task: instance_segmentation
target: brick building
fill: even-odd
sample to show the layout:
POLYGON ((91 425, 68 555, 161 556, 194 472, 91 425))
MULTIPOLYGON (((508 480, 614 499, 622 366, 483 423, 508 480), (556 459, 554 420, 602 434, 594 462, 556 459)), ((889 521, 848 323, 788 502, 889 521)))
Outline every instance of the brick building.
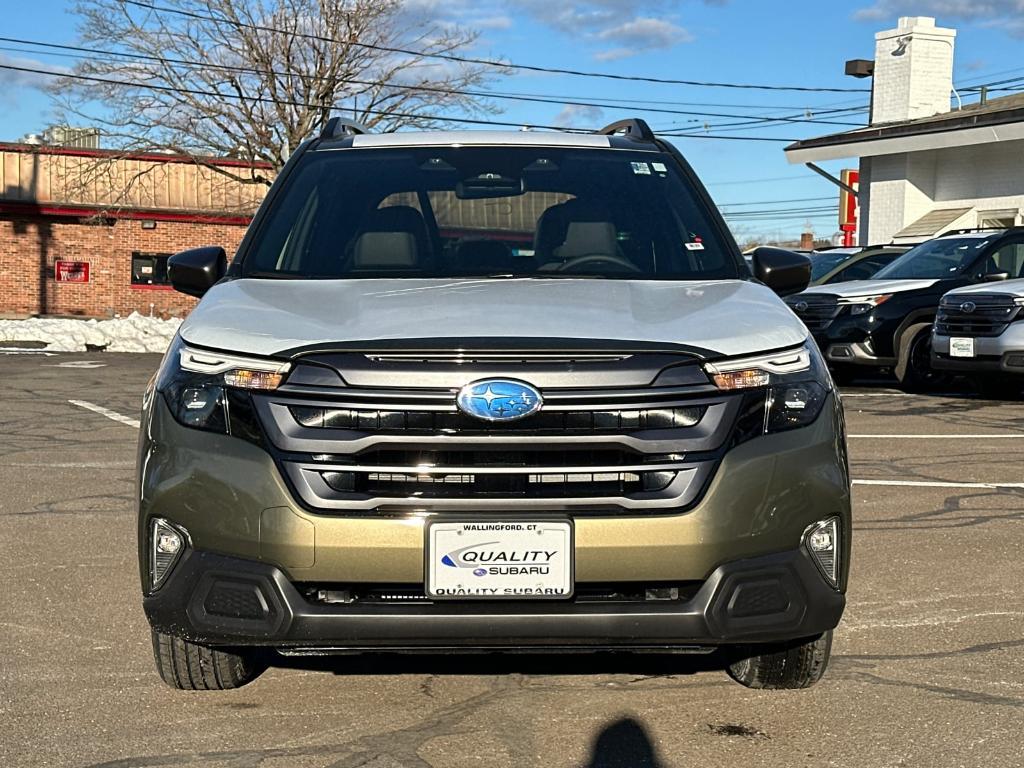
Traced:
POLYGON ((859 158, 860 243, 917 242, 953 228, 1018 225, 1024 223, 1024 93, 990 100, 984 94, 972 104, 954 90, 952 80, 955 30, 935 26, 933 17, 904 17, 895 28, 876 34, 873 70, 871 124, 865 128, 800 141, 785 148, 789 162, 811 163, 852 157, 859 158))
MULTIPOLYGON (((135 312, 165 316, 183 316, 196 301, 172 290, 166 280, 166 257, 180 250, 201 245, 222 245, 230 255, 237 247, 265 191, 265 185, 241 183, 187 158, 160 154, 124 155, 112 151, 0 143, 0 316, 51 315, 107 317, 135 312)), ((241 175, 269 174, 269 168, 223 158, 208 163, 241 175)))

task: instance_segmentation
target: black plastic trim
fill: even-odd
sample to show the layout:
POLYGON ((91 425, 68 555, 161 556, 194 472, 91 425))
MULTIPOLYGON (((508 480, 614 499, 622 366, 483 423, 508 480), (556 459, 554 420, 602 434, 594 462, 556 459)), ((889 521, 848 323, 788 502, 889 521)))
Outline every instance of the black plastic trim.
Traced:
POLYGON ((572 601, 434 602, 392 605, 325 605, 308 602, 280 569, 268 564, 198 550, 181 563, 163 590, 144 599, 145 612, 153 628, 208 645, 259 646, 293 649, 328 646, 338 650, 434 647, 482 648, 549 646, 587 648, 670 646, 688 647, 743 642, 772 642, 812 636, 836 627, 845 608, 845 595, 829 587, 805 552, 799 549, 719 565, 689 602, 577 603, 572 601), (202 585, 221 577, 258 583, 276 614, 262 622, 249 623, 204 613, 202 585), (771 584, 785 597, 785 608, 755 616, 730 608, 738 586, 745 584, 771 584))

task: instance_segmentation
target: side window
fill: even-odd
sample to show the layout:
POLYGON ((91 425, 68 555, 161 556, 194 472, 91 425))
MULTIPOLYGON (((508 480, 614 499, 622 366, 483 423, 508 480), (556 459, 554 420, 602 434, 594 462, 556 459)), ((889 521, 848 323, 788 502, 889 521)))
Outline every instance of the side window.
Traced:
POLYGON ((1002 245, 992 254, 981 271, 981 275, 991 272, 1007 272, 1011 279, 1024 276, 1024 239, 1014 239, 1002 245), (995 266, 994 271, 992 267, 993 261, 995 266))
POLYGON ((871 267, 863 260, 849 266, 841 270, 827 282, 832 283, 866 279, 872 275, 875 269, 871 267))
POLYGON ((134 251, 132 255, 131 285, 141 286, 152 285, 170 285, 167 273, 167 260, 171 254, 151 253, 145 253, 134 251))

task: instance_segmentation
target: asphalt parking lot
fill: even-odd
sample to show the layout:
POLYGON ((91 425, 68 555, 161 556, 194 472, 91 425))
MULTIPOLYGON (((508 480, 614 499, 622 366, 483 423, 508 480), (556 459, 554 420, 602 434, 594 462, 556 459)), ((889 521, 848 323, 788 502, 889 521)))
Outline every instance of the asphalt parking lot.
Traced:
POLYGON ((136 427, 69 401, 82 401, 133 419, 158 356, 95 354, 0 356, 0 764, 6 766, 208 766, 212 768, 458 766, 676 767, 753 766, 1021 766, 1024 762, 1020 723, 1024 722, 1024 568, 1024 402, 991 402, 968 396, 907 396, 878 383, 844 390, 853 470, 855 539, 848 611, 837 632, 830 671, 817 687, 803 692, 757 692, 732 683, 711 657, 345 657, 273 669, 247 688, 224 693, 183 693, 166 688, 155 672, 136 570, 133 498, 136 427))

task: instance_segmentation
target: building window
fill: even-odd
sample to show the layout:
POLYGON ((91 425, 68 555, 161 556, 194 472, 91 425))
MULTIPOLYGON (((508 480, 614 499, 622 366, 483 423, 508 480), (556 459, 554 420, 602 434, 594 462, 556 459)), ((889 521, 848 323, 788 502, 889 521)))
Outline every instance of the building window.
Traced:
POLYGON ((132 252, 132 267, 131 284, 139 286, 169 286, 170 282, 167 273, 167 260, 171 254, 132 252))
POLYGON ((1018 214, 1018 210, 998 210, 994 211, 982 211, 978 213, 979 227, 986 228, 1009 228, 1015 226, 1017 222, 1018 214))

